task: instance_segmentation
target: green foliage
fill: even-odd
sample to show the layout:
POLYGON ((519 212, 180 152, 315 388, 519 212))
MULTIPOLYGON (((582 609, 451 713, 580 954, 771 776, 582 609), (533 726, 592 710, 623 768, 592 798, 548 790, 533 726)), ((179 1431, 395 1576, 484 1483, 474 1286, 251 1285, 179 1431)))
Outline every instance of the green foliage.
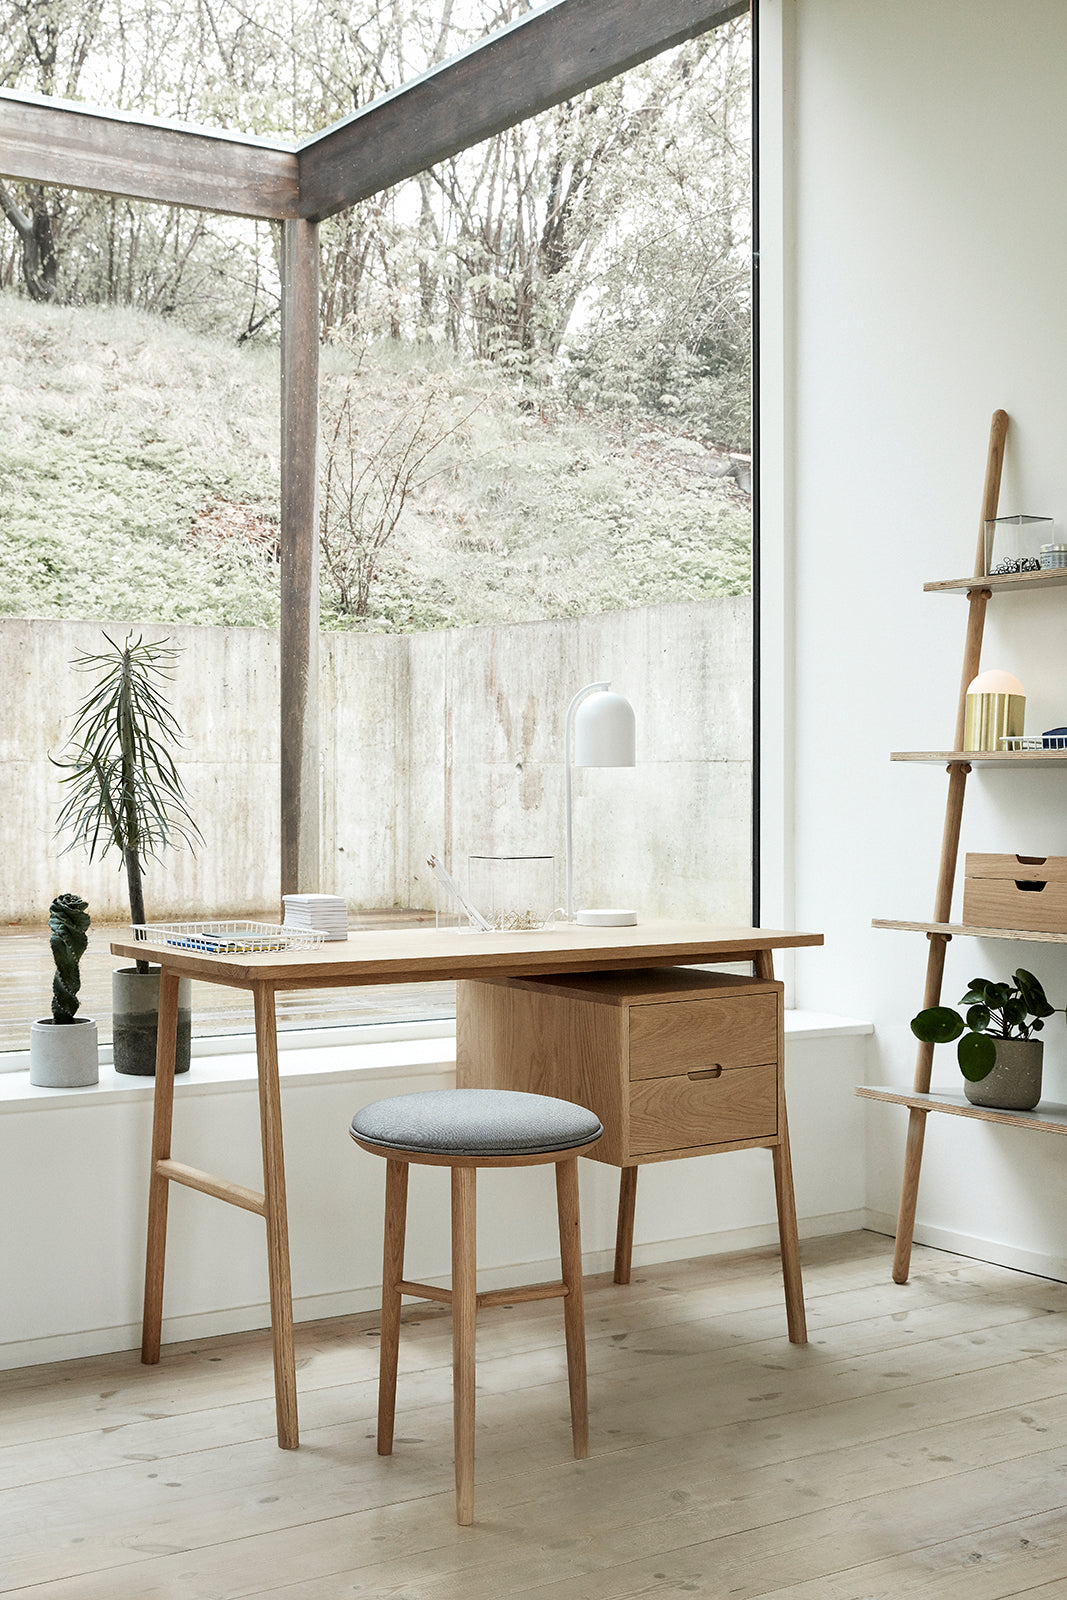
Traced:
POLYGON ((271 626, 277 623, 277 566, 244 538, 217 543, 200 535, 205 510, 220 501, 245 506, 260 526, 277 532, 277 356, 196 336, 159 318, 128 311, 32 305, 13 295, 0 295, 0 558, 5 578, 0 598, 0 614, 23 616, 133 618, 145 621, 271 626))
POLYGON ((72 845, 83 844, 91 859, 113 847, 120 853, 127 873, 133 923, 145 922, 141 876, 146 858, 158 855, 176 838, 191 844, 200 836, 186 805, 183 786, 172 753, 182 738, 180 728, 162 693, 179 652, 163 643, 150 644, 129 635, 122 646, 106 635, 108 653, 79 655, 75 664, 96 674, 95 684, 76 712, 70 742, 75 752, 70 760, 55 762, 64 770, 67 794, 57 820, 57 831, 73 833, 72 845))
POLYGON ((704 440, 747 452, 750 438, 751 337, 751 168, 749 144, 749 38, 746 24, 718 29, 677 57, 660 83, 660 98, 620 159, 607 168, 580 221, 592 244, 568 271, 572 293, 583 314, 572 318, 563 344, 568 393, 576 400, 674 422, 704 440))
MULTIPOLYGON (((675 424, 572 406, 562 392, 486 361, 460 361, 446 347, 390 340, 362 347, 345 336, 322 347, 324 443, 343 410, 338 466, 350 485, 370 462, 368 517, 353 494, 345 568, 333 572, 324 551, 322 587, 323 626, 395 631, 548 618, 746 592, 749 586, 751 509, 724 456, 675 424), (394 523, 380 487, 370 483, 410 450, 426 457, 409 480, 394 523), (352 576, 366 580, 362 606, 348 602, 352 576), (390 524, 390 537, 374 550, 374 531, 390 524)), ((128 311, 42 306, 0 294, 0 556, 5 572, 0 614, 276 627, 278 618, 277 356, 188 333, 159 319, 128 311)))
POLYGON ((912 1031, 921 1041, 935 1044, 957 1041, 957 1059, 963 1076, 970 1081, 981 1081, 992 1071, 996 1061, 994 1038, 1027 1039, 1043 1029, 1045 1019, 1061 1008, 1054 1008, 1048 1001, 1041 983, 1032 973, 1020 968, 1014 973, 1012 984, 979 978, 972 979, 960 1003, 968 1008, 964 1016, 950 1007, 938 1006, 921 1011, 911 1022, 912 1031))
POLYGON ((49 909, 50 946, 56 970, 53 980, 52 1017, 56 1025, 73 1023, 79 1006, 78 993, 81 981, 80 960, 87 947, 87 934, 90 924, 87 902, 71 892, 55 897, 49 909))

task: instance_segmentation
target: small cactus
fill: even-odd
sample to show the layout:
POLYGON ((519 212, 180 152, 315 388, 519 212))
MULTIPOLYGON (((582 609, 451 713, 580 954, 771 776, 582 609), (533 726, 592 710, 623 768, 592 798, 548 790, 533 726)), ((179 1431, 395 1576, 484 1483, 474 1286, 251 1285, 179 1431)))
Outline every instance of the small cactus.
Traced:
POLYGON ((56 969, 53 981, 52 1016, 56 1024, 72 1024, 79 1006, 78 991, 80 984, 80 959, 87 947, 87 934, 90 924, 86 901, 71 893, 56 896, 49 909, 50 945, 56 969))

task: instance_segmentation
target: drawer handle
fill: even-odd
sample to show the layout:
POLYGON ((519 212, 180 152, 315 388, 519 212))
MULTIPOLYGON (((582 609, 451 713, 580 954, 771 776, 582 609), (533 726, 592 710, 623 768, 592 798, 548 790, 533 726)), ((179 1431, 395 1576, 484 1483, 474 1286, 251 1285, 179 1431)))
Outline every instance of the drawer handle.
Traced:
POLYGON ((723 1069, 722 1064, 717 1064, 707 1070, 688 1071, 687 1077, 692 1081, 718 1078, 722 1075, 723 1069))

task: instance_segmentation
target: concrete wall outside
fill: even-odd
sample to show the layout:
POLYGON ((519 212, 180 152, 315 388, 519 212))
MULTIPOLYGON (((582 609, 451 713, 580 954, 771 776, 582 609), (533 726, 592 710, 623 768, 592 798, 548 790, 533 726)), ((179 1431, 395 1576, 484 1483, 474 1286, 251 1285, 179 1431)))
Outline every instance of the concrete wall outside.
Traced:
MULTIPOLYGON (((575 886, 585 903, 636 905, 643 916, 670 914, 730 923, 749 922, 751 735, 751 601, 737 597, 552 622, 404 635, 331 634, 323 637, 323 883, 355 907, 433 906, 435 893, 424 859, 432 850, 463 876, 468 852, 556 854, 560 897, 563 892, 563 720, 570 695, 590 680, 609 679, 632 699, 637 716, 637 769, 575 773, 575 886)), ((147 869, 148 918, 278 914, 278 641, 270 630, 146 626, 135 631, 180 647, 171 699, 187 740, 180 767, 205 842, 195 852, 177 847, 147 869)), ((0 761, 5 801, 0 817, 0 848, 8 867, 0 884, 0 921, 42 922, 53 895, 69 890, 85 896, 97 921, 125 919, 124 882, 114 853, 90 865, 80 846, 64 856, 53 829, 62 798, 59 772, 48 757, 62 755, 74 710, 93 680, 72 661, 104 647, 102 628, 121 641, 126 624, 0 619, 0 761)))

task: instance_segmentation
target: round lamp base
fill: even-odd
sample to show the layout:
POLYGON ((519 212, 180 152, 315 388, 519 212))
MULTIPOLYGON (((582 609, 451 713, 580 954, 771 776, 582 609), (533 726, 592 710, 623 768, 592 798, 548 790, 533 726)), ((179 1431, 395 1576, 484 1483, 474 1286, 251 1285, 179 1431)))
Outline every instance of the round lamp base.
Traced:
POLYGON ((638 919, 636 910, 622 909, 590 909, 577 911, 576 924, 587 926, 632 926, 637 924, 638 919))

